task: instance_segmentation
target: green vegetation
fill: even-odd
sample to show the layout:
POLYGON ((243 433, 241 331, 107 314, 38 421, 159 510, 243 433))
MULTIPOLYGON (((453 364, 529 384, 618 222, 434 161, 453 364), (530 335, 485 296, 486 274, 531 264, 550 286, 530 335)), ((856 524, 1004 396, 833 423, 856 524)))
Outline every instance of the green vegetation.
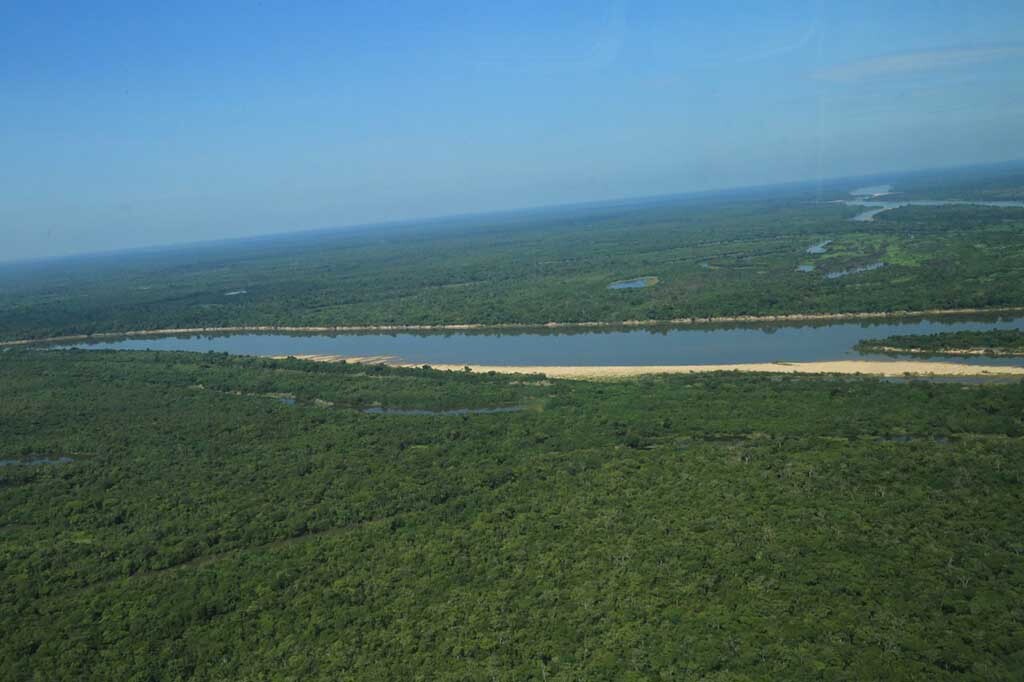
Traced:
POLYGON ((898 198, 915 199, 955 199, 989 201, 1017 201, 1024 200, 1024 170, 1019 162, 985 167, 964 167, 923 173, 911 174, 895 179, 898 185, 895 189, 899 192, 898 198))
POLYGON ((1017 330, 1002 330, 994 329, 986 331, 963 331, 913 335, 895 335, 878 339, 867 339, 858 343, 854 348, 862 353, 881 352, 908 352, 928 354, 964 355, 981 353, 993 355, 1024 355, 1024 332, 1017 330))
MULTIPOLYGON (((1024 384, 978 385, 738 374, 654 376, 609 383, 174 352, 34 351, 0 350, 0 678, 16 680, 557 679, 1020 679, 1024 673, 1024 551, 1019 534, 1024 474, 1024 384), (366 413, 370 407, 434 410, 522 407, 489 413, 409 415, 366 413)), ((825 185, 560 209, 17 265, 0 268, 0 339, 196 326, 523 323, 1024 306, 1024 210, 981 207, 912 207, 884 212, 873 222, 849 221, 860 209, 836 203, 851 187, 825 185), (649 276, 658 286, 611 291, 608 283, 649 276), (886 267, 833 279, 826 276, 877 262, 886 267), (808 254, 807 246, 827 240, 825 253, 808 254)), ((971 173, 891 178, 906 195, 954 197, 1013 198, 1021 185, 1017 170, 994 179, 971 173)), ((1006 351, 1024 343, 997 331, 880 340, 940 351, 963 345, 1006 351)))
MULTIPOLYGON (((824 202, 801 188, 775 189, 771 192, 558 209, 200 246, 182 249, 9 266, 0 269, 0 339, 142 329, 255 325, 320 326, 394 324, 543 324, 549 322, 656 320, 693 317, 1024 306, 1024 209, 969 206, 911 207, 884 212, 871 222, 850 222, 860 208, 824 202), (607 284, 642 276, 657 277, 658 286, 613 290, 607 284), (834 279, 825 275, 883 261, 887 267, 834 279), (825 254, 806 254, 807 246, 826 239, 832 240, 825 254), (798 264, 815 265, 814 272, 795 272, 798 264)), ((1011 174, 976 185, 996 190, 1018 180, 1011 174)))
POLYGON ((654 376, 618 383, 551 381, 538 377, 308 363, 204 354, 79 351, 0 352, 0 459, 74 458, 70 464, 0 466, 0 678, 13 680, 346 679, 960 679, 1019 679, 1024 672, 1024 551, 1020 537, 1024 384, 981 386, 747 375, 654 376), (370 405, 429 408, 527 405, 526 411, 453 417, 381 416, 359 411, 370 405), (274 399, 294 395, 294 407, 274 399))

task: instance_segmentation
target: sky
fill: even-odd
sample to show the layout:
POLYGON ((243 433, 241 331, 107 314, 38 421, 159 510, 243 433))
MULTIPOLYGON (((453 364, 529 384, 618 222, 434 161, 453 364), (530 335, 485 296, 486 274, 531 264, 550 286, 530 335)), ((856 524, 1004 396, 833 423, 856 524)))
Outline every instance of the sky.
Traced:
POLYGON ((1024 158, 1024 2, 646 2, 618 0, 575 2, 345 2, 188 2, 125 2, 0 2, 0 261, 455 214, 1024 158))

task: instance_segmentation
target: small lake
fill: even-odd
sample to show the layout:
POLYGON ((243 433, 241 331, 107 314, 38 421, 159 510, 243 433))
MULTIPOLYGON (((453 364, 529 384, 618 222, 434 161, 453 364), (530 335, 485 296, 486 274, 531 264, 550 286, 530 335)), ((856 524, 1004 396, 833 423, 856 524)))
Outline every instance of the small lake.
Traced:
MULTIPOLYGON (((392 356, 402 361, 415 364, 449 364, 567 366, 711 364, 821 361, 851 359, 892 359, 886 355, 861 355, 852 348, 860 340, 898 334, 924 334, 946 331, 1005 329, 1024 330, 1024 317, 987 316, 961 317, 940 317, 891 320, 739 326, 685 326, 675 327, 538 330, 487 332, 383 333, 300 335, 257 333, 211 336, 198 335, 115 339, 74 344, 75 348, 108 349, 207 351, 261 356, 292 355, 392 356)), ((981 364, 1024 365, 1024 358, 969 357, 937 360, 981 364)))
POLYGON ((633 279, 614 282, 608 285, 607 289, 632 289, 649 287, 654 285, 658 281, 656 277, 647 276, 633 279))

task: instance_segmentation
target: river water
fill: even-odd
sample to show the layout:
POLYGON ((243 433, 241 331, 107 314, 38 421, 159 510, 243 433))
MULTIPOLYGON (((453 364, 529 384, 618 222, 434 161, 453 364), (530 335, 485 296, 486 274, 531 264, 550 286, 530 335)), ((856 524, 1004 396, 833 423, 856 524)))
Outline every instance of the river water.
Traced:
MULTIPOLYGON (((961 317, 938 316, 930 318, 832 323, 713 327, 696 326, 589 330, 534 330, 490 332, 426 333, 379 333, 292 335, 274 333, 131 338, 73 344, 78 348, 109 349, 208 351, 261 356, 292 355, 390 356, 396 360, 418 364, 452 364, 570 366, 713 364, 816 361, 887 358, 891 356, 863 355, 852 349, 859 340, 898 334, 923 334, 944 331, 1001 329, 1024 329, 1024 317, 961 317)), ((1024 358, 947 358, 948 362, 1024 365, 1024 358)))

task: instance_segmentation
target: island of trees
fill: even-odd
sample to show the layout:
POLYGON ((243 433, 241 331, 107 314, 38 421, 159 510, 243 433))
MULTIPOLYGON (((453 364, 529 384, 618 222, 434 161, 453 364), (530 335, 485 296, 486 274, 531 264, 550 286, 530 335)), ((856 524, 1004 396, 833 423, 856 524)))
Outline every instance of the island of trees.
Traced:
POLYGON ((925 355, 969 355, 1020 356, 1024 355, 1024 331, 992 329, 983 331, 962 331, 942 332, 930 334, 894 335, 882 338, 862 340, 854 348, 862 353, 916 354, 925 355))

